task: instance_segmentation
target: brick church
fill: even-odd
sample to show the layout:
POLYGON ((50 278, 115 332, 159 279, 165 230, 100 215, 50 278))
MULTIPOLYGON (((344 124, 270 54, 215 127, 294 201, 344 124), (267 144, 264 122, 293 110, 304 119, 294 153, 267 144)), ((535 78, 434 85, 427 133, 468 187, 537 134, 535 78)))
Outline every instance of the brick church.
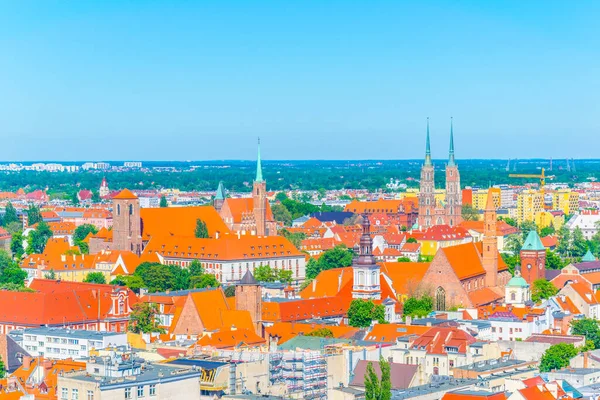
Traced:
POLYGON ((435 172, 431 157, 429 125, 429 118, 427 122, 426 153, 424 165, 422 166, 421 173, 419 200, 419 211, 418 224, 420 229, 424 230, 435 225, 448 225, 451 227, 458 225, 462 220, 462 195, 460 185, 460 176, 458 167, 455 161, 453 134, 453 125, 451 119, 449 158, 446 168, 446 190, 445 201, 436 201, 435 196, 435 181, 434 176, 435 172))
POLYGON ((277 228, 267 196, 266 182, 263 177, 262 170, 260 150, 260 140, 259 143, 256 171, 256 175, 253 183, 252 196, 248 198, 227 198, 222 183, 219 184, 214 202, 214 206, 227 226, 232 231, 242 235, 273 236, 277 235, 277 228))

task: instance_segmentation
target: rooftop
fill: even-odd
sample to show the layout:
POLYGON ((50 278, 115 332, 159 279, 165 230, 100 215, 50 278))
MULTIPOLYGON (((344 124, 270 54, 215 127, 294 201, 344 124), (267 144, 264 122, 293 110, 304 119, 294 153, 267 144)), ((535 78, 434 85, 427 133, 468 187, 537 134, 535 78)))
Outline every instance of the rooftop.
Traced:
POLYGON ((66 337, 84 339, 101 339, 110 336, 124 335, 127 333, 119 332, 102 332, 87 330, 76 330, 63 328, 43 327, 38 328, 31 328, 23 330, 23 334, 28 335, 40 335, 56 337, 66 337))

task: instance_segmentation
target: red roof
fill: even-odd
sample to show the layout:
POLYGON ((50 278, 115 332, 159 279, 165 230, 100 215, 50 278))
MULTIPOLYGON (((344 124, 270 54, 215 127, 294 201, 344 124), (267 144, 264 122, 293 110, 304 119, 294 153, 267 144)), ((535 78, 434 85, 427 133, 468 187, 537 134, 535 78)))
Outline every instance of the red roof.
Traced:
POLYGON ((128 189, 123 189, 123 190, 113 197, 113 199, 125 199, 123 200, 137 199, 138 197, 128 189))
POLYGON ((448 348, 452 348, 452 352, 466 353, 468 345, 476 342, 475 338, 469 334, 457 328, 447 328, 435 327, 426 332, 413 342, 410 348, 417 350, 424 350, 429 354, 447 354, 448 348))

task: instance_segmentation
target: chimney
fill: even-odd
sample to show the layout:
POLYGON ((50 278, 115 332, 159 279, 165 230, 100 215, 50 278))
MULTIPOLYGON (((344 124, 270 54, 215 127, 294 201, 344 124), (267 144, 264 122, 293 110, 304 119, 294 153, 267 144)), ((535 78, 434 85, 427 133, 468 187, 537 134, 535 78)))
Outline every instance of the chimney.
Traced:
POLYGON ((96 289, 94 289, 90 292, 92 293, 92 296, 95 300, 97 297, 97 293, 96 289))
POLYGON ((316 278, 313 278, 312 283, 312 291, 314 292, 316 291, 316 287, 317 283, 316 278))
POLYGON ((66 262, 66 255, 64 254, 61 255, 61 260, 62 262, 66 262))
POLYGON ((32 357, 28 356, 23 356, 22 363, 23 368, 25 369, 29 369, 31 365, 32 359, 32 357))
POLYGON ((220 232, 218 231, 216 231, 215 234, 215 238, 218 239, 219 239, 220 232))
POLYGON ((412 317, 408 315, 405 318, 405 325, 409 325, 409 327, 412 323, 412 317))

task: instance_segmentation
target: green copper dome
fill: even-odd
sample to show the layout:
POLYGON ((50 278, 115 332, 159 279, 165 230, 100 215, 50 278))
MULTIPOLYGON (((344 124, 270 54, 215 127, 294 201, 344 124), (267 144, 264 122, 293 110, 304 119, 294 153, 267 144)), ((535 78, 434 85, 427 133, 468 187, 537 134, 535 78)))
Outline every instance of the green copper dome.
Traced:
POLYGON ((523 277, 519 275, 517 275, 512 278, 511 278, 507 284, 508 287, 529 287, 529 285, 523 277))

